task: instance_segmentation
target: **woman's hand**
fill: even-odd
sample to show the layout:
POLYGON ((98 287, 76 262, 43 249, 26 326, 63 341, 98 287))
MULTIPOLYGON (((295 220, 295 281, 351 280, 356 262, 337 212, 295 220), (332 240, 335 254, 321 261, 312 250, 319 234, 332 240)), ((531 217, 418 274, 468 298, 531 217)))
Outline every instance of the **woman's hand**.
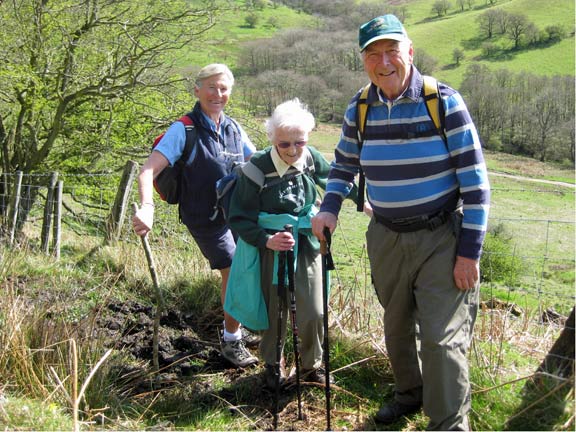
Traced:
POLYGON ((287 251, 293 248, 295 241, 291 233, 284 231, 280 231, 269 237, 266 246, 269 249, 277 251, 287 251))

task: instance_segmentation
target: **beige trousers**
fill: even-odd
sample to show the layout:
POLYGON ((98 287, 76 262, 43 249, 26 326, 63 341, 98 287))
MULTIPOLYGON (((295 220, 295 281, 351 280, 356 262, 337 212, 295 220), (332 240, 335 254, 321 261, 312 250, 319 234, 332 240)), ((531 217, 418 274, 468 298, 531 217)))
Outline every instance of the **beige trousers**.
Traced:
MULTIPOLYGON (((313 249, 306 240, 299 242, 299 248, 294 281, 296 306, 296 320, 299 338, 299 350, 302 368, 311 369, 319 367, 322 361, 323 325, 323 309, 321 256, 319 251, 313 249)), ((277 349, 278 307, 279 299, 277 285, 273 283, 273 273, 274 251, 268 250, 261 250, 261 285, 268 312, 269 322, 269 328, 262 332, 262 339, 260 343, 260 355, 266 364, 275 365, 277 349)), ((290 295, 287 285, 281 328, 281 346, 283 351, 286 334, 286 325, 289 317, 290 295)), ((292 344, 291 338, 288 343, 292 344)))

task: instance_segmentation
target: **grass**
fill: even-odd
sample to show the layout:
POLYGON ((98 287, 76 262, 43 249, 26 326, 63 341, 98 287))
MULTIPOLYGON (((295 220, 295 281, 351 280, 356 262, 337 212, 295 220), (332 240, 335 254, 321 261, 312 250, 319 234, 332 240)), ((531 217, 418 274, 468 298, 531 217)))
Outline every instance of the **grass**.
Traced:
MULTIPOLYGON (((575 62, 574 51, 574 38, 569 36, 559 43, 544 48, 524 49, 518 52, 509 51, 512 42, 503 38, 495 40, 507 49, 504 58, 497 61, 481 59, 481 46, 484 40, 478 38, 479 31, 476 19, 487 10, 481 8, 455 13, 453 8, 447 16, 439 19, 430 19, 432 2, 421 1, 410 3, 410 13, 414 16, 407 24, 407 29, 417 49, 421 49, 439 61, 438 68, 433 75, 457 89, 461 85, 463 74, 469 64, 480 63, 488 66, 491 70, 506 69, 513 73, 528 71, 540 75, 573 75, 575 62), (452 54, 457 46, 465 51, 465 58, 457 68, 453 63, 452 54)), ((554 0, 547 2, 536 2, 529 0, 510 0, 496 3, 496 6, 510 13, 524 14, 542 30, 549 25, 561 25, 570 35, 574 30, 574 3, 567 0, 554 0)), ((476 7, 481 6, 478 1, 476 7)))
POLYGON ((574 168, 570 166, 566 166, 556 163, 545 163, 531 158, 499 152, 485 151, 487 166, 490 171, 498 172, 526 177, 575 184, 574 168))

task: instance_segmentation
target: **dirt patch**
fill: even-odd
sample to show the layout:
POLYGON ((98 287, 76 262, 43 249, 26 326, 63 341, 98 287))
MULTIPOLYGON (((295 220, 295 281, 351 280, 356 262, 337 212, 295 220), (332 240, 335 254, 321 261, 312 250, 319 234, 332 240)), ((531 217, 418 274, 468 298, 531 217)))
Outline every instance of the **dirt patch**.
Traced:
MULTIPOLYGON (((175 310, 170 310, 162 313, 158 333, 158 355, 159 367, 163 372, 183 376, 191 375, 207 368, 222 370, 231 366, 220 356, 218 334, 218 326, 206 319, 200 320, 191 314, 175 310)), ((100 314, 96 322, 98 329, 99 336, 103 337, 107 347, 123 350, 129 353, 137 360, 141 360, 152 363, 153 353, 153 340, 155 311, 153 307, 133 301, 127 302, 110 302, 100 314)))
MULTIPOLYGON (((276 406, 275 391, 264 387, 263 368, 262 364, 243 369, 233 367, 220 355, 218 335, 222 316, 216 314, 212 317, 199 317, 177 310, 170 310, 163 314, 160 321, 158 351, 159 373, 151 373, 153 349, 153 326, 155 311, 153 307, 133 301, 125 302, 111 302, 98 312, 96 322, 98 337, 103 338, 107 347, 121 350, 133 357, 135 361, 121 366, 114 372, 119 378, 115 385, 125 394, 138 398, 148 394, 162 392, 165 403, 172 404, 185 403, 187 407, 198 405, 225 407, 232 415, 249 421, 255 430, 272 430, 276 406), (214 380, 224 381, 224 386, 218 385, 214 380)), ((326 415, 325 410, 324 388, 312 383, 301 382, 303 419, 298 420, 297 388, 294 384, 282 390, 278 402, 278 430, 316 430, 325 428, 326 415)), ((170 422, 180 420, 176 413, 172 419, 163 417, 168 429, 175 425, 170 422)), ((257 350, 253 347, 252 352, 257 355, 257 350)))

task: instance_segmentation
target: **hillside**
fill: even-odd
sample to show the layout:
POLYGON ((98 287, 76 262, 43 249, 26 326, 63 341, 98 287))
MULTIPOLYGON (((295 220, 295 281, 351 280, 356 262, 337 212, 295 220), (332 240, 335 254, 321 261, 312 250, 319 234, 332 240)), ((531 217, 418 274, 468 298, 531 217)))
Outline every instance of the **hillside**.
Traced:
MULTIPOLYGON (((467 66, 474 62, 484 64, 492 70, 507 69, 513 72, 525 71, 538 75, 574 75, 575 70, 574 43, 574 2, 567 0, 552 0, 544 2, 527 0, 510 0, 497 3, 494 7, 503 9, 510 13, 524 14, 541 30, 553 24, 562 26, 573 35, 556 44, 541 48, 509 52, 496 61, 483 60, 479 58, 484 40, 478 38, 478 29, 477 18, 487 10, 484 8, 461 12, 452 10, 442 19, 429 19, 432 1, 417 2, 427 5, 425 19, 418 16, 406 23, 407 30, 414 42, 415 48, 420 48, 437 59, 439 63, 435 75, 455 87, 459 86, 467 66), (465 57, 458 68, 453 65, 452 52, 456 48, 464 49, 465 57)), ((511 45, 510 41, 501 38, 502 44, 511 45)))
MULTIPOLYGON (((488 9, 484 1, 476 0, 473 4, 473 9, 461 11, 453 3, 446 16, 438 19, 432 9, 435 0, 400 0, 392 2, 395 8, 405 6, 408 14, 405 24, 416 48, 422 50, 436 59, 439 63, 434 75, 457 88, 468 65, 475 63, 485 64, 492 70, 507 69, 513 72, 525 71, 539 75, 575 75, 575 60, 574 29, 575 7, 574 2, 567 0, 534 1, 530 0, 500 0, 491 8, 500 8, 510 13, 523 14, 541 30, 550 25, 561 25, 569 36, 560 42, 549 46, 515 52, 508 51, 496 60, 485 60, 480 58, 483 39, 479 39, 477 18, 488 9), (463 49, 466 56, 457 68, 453 63, 452 54, 455 48, 463 49)), ((205 36, 204 46, 196 46, 182 52, 178 63, 186 70, 190 65, 200 65, 209 62, 226 62, 234 68, 243 42, 273 37, 281 29, 304 27, 316 28, 321 19, 272 2, 262 9, 247 9, 243 0, 236 0, 234 9, 227 11, 218 17, 214 26, 205 36), (258 18, 253 29, 246 24, 246 16, 254 13, 258 18)), ((496 43, 511 47, 512 42, 499 37, 496 43)), ((355 38, 355 34, 351 33, 350 37, 355 38)))

